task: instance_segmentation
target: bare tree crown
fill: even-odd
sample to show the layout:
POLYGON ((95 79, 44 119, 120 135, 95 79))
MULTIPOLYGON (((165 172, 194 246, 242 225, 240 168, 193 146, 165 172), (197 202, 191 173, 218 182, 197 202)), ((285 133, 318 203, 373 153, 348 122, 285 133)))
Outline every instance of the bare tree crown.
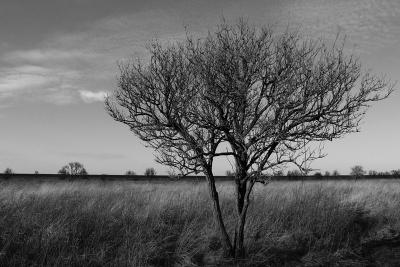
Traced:
POLYGON ((251 27, 242 19, 235 25, 231 26, 223 22, 214 32, 210 31, 204 38, 196 38, 187 34, 185 41, 165 44, 155 41, 147 46, 151 59, 146 65, 139 59, 133 59, 119 64, 120 74, 114 100, 109 97, 105 99, 106 109, 112 118, 129 126, 131 130, 157 152, 156 161, 178 170, 184 175, 201 171, 205 174, 209 187, 216 222, 220 230, 223 246, 231 256, 243 255, 245 221, 253 186, 257 182, 263 182, 263 172, 273 173, 281 170, 283 164, 295 163, 304 173, 310 170, 308 163, 323 156, 320 147, 310 146, 310 142, 331 140, 359 130, 360 123, 371 102, 388 98, 394 87, 382 78, 372 75, 370 71, 362 73, 360 64, 355 54, 344 55, 344 42, 335 41, 330 47, 320 39, 303 38, 297 30, 287 30, 282 33, 274 33, 274 27, 268 25, 260 28, 251 27), (214 159, 220 156, 228 156, 234 159, 234 167, 236 190, 237 218, 233 244, 226 230, 221 211, 212 168, 214 159))
POLYGON ((156 41, 147 46, 152 59, 146 65, 138 58, 119 64, 121 73, 115 95, 118 106, 107 97, 106 104, 109 114, 116 120, 127 124, 135 134, 158 152, 157 161, 186 172, 202 170, 203 164, 211 164, 214 157, 232 155, 248 173, 251 169, 255 175, 284 163, 292 162, 305 169, 304 158, 309 162, 323 155, 317 150, 309 150, 309 142, 329 140, 339 138, 348 133, 359 131, 359 124, 371 102, 386 98, 393 91, 393 86, 368 71, 362 75, 360 63, 354 53, 346 56, 344 52, 344 44, 337 40, 330 48, 320 39, 304 39, 297 30, 274 34, 272 25, 258 29, 250 26, 242 20, 237 25, 231 26, 223 23, 215 32, 209 32, 205 38, 197 39, 187 34, 187 41, 162 45, 156 41), (228 143, 231 149, 223 153, 216 151, 220 143, 228 143), (356 88, 355 84, 360 78, 360 86, 356 88))

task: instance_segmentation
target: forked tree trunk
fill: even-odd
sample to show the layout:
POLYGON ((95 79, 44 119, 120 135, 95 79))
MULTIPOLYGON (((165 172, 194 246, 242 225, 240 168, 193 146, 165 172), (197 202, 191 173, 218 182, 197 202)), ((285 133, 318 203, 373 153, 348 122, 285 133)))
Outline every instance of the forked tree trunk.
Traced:
POLYGON ((240 214, 238 220, 237 218, 237 223, 235 231, 235 256, 237 258, 245 256, 244 245, 244 229, 246 221, 246 215, 247 214, 244 213, 240 214))
POLYGON ((254 182, 246 183, 237 183, 236 187, 237 199, 237 217, 234 240, 234 244, 232 245, 224 223, 220 206, 219 198, 218 193, 216 189, 214 177, 211 170, 204 171, 205 172, 211 198, 213 202, 213 212, 215 220, 217 224, 221 239, 224 252, 224 256, 229 257, 236 258, 245 256, 244 249, 244 230, 246 222, 246 218, 248 209, 250 202, 249 197, 253 187, 254 182))
POLYGON ((224 223, 220 206, 219 198, 218 193, 216 189, 214 176, 213 175, 211 170, 210 170, 205 171, 205 172, 211 198, 213 202, 213 210, 215 221, 217 224, 220 234, 222 244, 224 252, 224 256, 229 257, 234 257, 234 250, 225 226, 224 223))
POLYGON ((234 244, 235 256, 236 258, 245 256, 244 243, 244 230, 246 222, 246 218, 248 209, 250 202, 249 198, 254 184, 254 182, 250 182, 248 185, 246 182, 242 183, 238 181, 236 186, 237 194, 237 220, 236 224, 234 244))

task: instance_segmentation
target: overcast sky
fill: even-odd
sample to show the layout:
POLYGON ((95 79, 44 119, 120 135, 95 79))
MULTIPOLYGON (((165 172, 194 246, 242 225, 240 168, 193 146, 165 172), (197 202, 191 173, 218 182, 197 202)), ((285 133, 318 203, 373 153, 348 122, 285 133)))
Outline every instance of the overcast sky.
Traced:
MULTIPOLYGON (((142 175, 146 167, 155 167, 160 175, 168 169, 154 162, 153 150, 147 147, 124 125, 114 121, 104 110, 103 95, 115 91, 118 72, 116 61, 126 60, 136 52, 146 58, 145 43, 154 38, 173 40, 182 38, 185 24, 193 34, 200 34, 217 25, 222 14, 230 24, 241 16, 255 24, 278 23, 278 27, 287 25, 300 26, 303 34, 332 40, 339 29, 347 38, 347 48, 355 48, 365 69, 372 68, 377 75, 385 74, 391 81, 400 81, 400 2, 396 0, 249 0, 245 1, 191 0, 112 0, 12 0, 0 1, 0 173, 9 167, 18 173, 57 173, 62 166, 72 161, 80 161, 90 174, 124 174, 128 169, 142 175)), ((387 100, 373 104, 366 116, 360 133, 349 135, 342 139, 325 143, 326 158, 316 161, 311 167, 331 172, 336 169, 342 174, 348 174, 353 165, 362 165, 367 170, 388 171, 400 168, 400 143, 398 138, 400 130, 400 93, 398 89, 387 100)), ((214 170, 217 175, 222 175, 231 165, 221 160, 214 170)))

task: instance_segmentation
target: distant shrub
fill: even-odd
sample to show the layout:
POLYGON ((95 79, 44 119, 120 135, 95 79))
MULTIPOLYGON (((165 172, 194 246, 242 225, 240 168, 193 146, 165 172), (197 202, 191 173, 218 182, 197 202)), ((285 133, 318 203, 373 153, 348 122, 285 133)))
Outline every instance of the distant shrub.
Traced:
POLYGON ((400 169, 396 170, 392 170, 391 172, 391 175, 395 178, 399 178, 400 176, 400 169))
POLYGON ((332 175, 335 176, 340 176, 340 173, 336 170, 334 170, 332 175))
POLYGON ((363 168, 362 166, 358 165, 355 166, 351 168, 351 172, 350 175, 354 177, 356 179, 357 179, 363 176, 366 172, 363 168))
POLYGON ((127 171, 126 171, 125 175, 129 176, 133 176, 137 174, 133 171, 129 170, 127 171))
POLYGON ((13 170, 12 169, 7 167, 5 171, 4 170, 4 174, 14 174, 13 170))
POLYGON ((322 177, 322 174, 319 172, 317 172, 313 174, 315 175, 313 176, 318 177, 322 177))
POLYGON ((331 175, 329 171, 326 171, 325 174, 325 176, 330 176, 331 175))
POLYGON ((144 173, 145 176, 151 176, 149 177, 155 176, 157 172, 156 172, 154 168, 150 167, 152 168, 147 168, 144 173))
POLYGON ((38 175, 40 173, 37 171, 35 171, 34 174, 38 175))
POLYGON ((14 173, 12 169, 7 167, 5 171, 4 170, 4 174, 6 174, 4 178, 6 179, 10 179, 12 177, 10 176, 14 174, 14 173))
POLYGON ((368 173, 368 175, 378 175, 378 172, 374 170, 370 170, 368 173))
POLYGON ((88 174, 86 170, 82 164, 78 162, 70 162, 69 164, 64 166, 59 170, 58 174, 60 174, 62 179, 68 178, 69 179, 73 179, 78 175, 84 175, 84 176, 88 174))

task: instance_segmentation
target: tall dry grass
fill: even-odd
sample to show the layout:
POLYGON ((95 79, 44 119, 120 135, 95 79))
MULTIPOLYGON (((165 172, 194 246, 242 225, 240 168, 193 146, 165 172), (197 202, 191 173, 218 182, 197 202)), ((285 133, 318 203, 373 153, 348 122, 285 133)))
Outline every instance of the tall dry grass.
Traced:
MULTIPOLYGON (((236 266, 366 266, 376 260, 369 257, 372 252, 365 249, 367 244, 396 237, 400 229, 400 180, 376 180, 370 181, 300 182, 274 182, 265 187, 261 186, 255 188, 246 228, 247 258, 239 262, 230 262, 220 257, 221 247, 214 225, 210 201, 205 183, 172 182, 164 183, 144 183, 124 181, 117 182, 105 181, 4 181, 0 185, 0 266, 236 266)), ((233 234, 235 218, 234 193, 232 184, 225 182, 218 184, 223 212, 229 233, 233 234)))

